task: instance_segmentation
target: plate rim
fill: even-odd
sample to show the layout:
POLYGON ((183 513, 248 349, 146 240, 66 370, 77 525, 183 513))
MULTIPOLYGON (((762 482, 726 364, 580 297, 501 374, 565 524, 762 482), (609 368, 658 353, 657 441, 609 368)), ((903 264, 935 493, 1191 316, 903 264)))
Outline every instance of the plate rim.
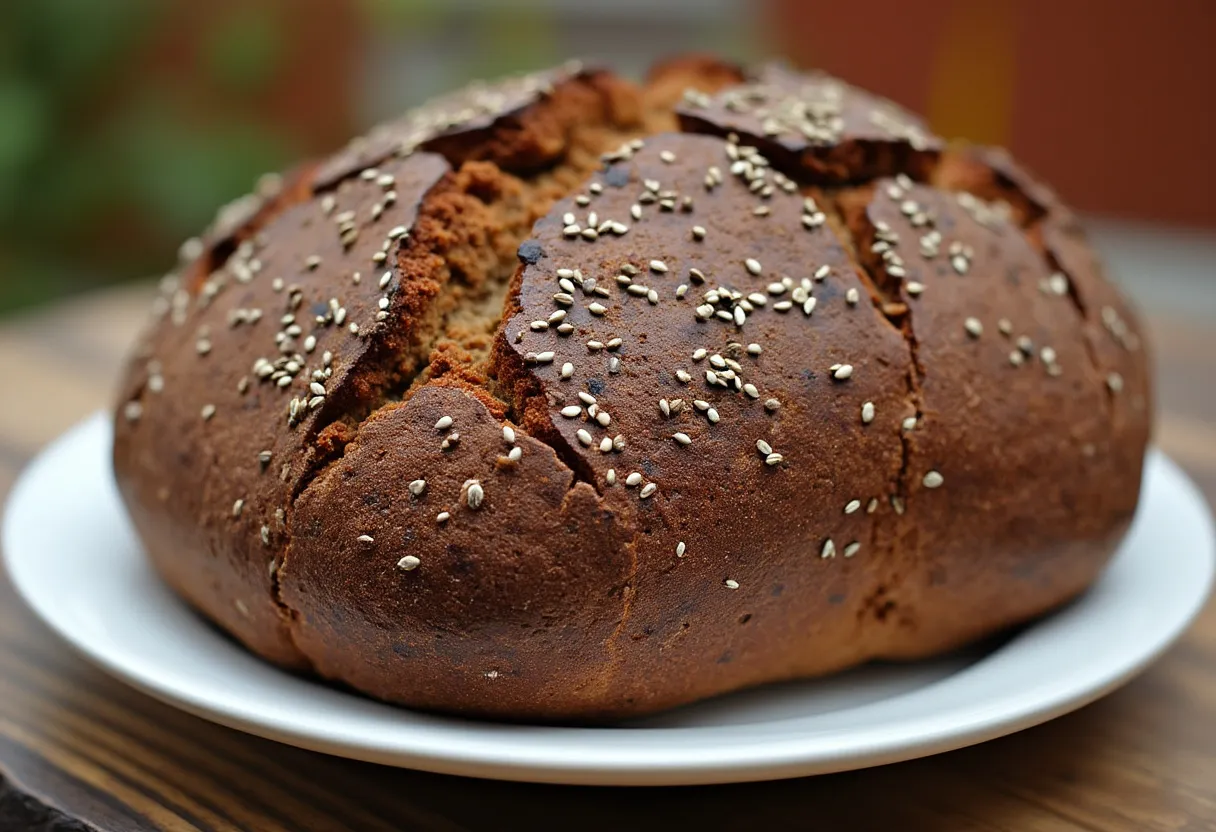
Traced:
MULTIPOLYGON (((601 741, 606 735, 619 739, 641 730, 650 738, 679 737, 679 748, 691 732, 754 733, 755 725, 716 727, 575 727, 520 725, 463 720, 408 711, 346 694, 354 701, 408 713, 420 721, 406 732, 414 737, 413 744, 355 741, 339 732, 311 729, 259 710, 206 699, 124 663, 92 645, 43 606, 41 593, 23 584, 16 549, 20 548, 17 518, 28 502, 35 502, 42 476, 66 453, 96 451, 100 441, 108 458, 111 422, 107 413, 97 413, 68 430, 40 451, 19 475, 5 504, 0 536, 3 561, 19 596, 35 615, 85 660, 128 685, 164 703, 214 723, 301 748, 371 762, 449 774, 518 781, 588 785, 688 785, 780 779, 884 764, 953 750, 1031 727, 1082 707, 1121 686, 1150 665, 1182 635, 1205 606, 1216 574, 1216 533, 1206 500, 1183 470, 1158 449, 1150 447, 1146 462, 1145 495, 1151 468, 1180 487, 1204 534, 1196 543, 1203 572, 1185 608, 1176 611, 1148 649, 1140 649, 1133 660, 1088 676, 1079 670, 1066 686, 1042 684, 1032 704, 1014 708, 1010 696, 997 701, 1005 706, 960 724, 957 713, 908 720, 894 733, 889 725, 844 732, 851 741, 831 746, 824 734, 811 743, 797 734, 728 746, 728 753, 657 753, 653 746, 638 750, 601 741), (595 734, 594 753, 553 754, 554 737, 575 745, 595 734), (453 742, 452 720, 460 723, 454 732, 484 738, 453 742), (529 735, 526 744, 512 744, 511 735, 529 735), (483 742, 491 734, 498 744, 483 742)), ((286 674, 300 684, 332 689, 286 674)), ((929 687, 955 679, 968 671, 964 670, 929 687)), ((113 478, 107 465, 104 475, 113 478)))

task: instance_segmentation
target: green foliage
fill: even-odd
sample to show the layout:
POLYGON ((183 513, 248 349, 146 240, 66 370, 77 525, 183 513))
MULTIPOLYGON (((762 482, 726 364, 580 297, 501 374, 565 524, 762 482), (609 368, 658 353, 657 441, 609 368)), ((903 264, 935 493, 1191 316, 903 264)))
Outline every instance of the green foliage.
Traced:
POLYGON ((257 89, 269 81, 279 60, 283 47, 281 34, 271 11, 265 7, 247 3, 236 8, 209 33, 203 45, 207 72, 234 92, 243 92, 257 89))
POLYGON ((278 168, 293 155, 289 140, 265 123, 244 115, 243 97, 259 93, 274 78, 285 46, 270 7, 256 2, 241 3, 222 15, 208 15, 209 29, 189 38, 196 43, 195 66, 185 68, 194 77, 208 83, 233 105, 218 112, 195 101, 180 79, 162 78, 154 68, 156 40, 175 7, 164 0, 0 0, 0 311, 116 279, 154 275, 171 262, 179 241, 207 224, 218 205, 246 191, 261 172, 278 168))

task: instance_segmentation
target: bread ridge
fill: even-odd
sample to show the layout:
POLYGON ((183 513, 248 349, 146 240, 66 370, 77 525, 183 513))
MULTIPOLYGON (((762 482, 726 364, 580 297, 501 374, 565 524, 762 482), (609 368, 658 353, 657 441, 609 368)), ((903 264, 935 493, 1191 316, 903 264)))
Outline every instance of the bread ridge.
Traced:
MULTIPOLYGON (((579 449, 561 436, 537 378, 537 369, 523 361, 510 346, 506 326, 514 314, 524 311, 519 299, 530 254, 525 248, 532 223, 522 218, 501 236, 523 243, 488 360, 479 346, 447 345, 436 364, 438 376, 429 375, 439 342, 445 339, 446 313, 430 326, 432 339, 412 340, 416 321, 433 310, 452 278, 442 279, 433 298, 416 299, 415 307, 394 295, 389 308, 389 335, 383 336, 372 358, 358 368, 350 396, 320 405, 324 417, 304 425, 311 457, 303 471, 293 475, 290 501, 286 504, 280 556, 272 567, 270 596, 281 617, 280 637, 269 641, 231 624, 212 601, 193 597, 182 580, 169 579, 178 590, 257 652, 288 666, 298 666, 353 685, 381 697, 439 709, 489 714, 513 719, 599 719, 644 713, 758 681, 754 677, 690 684, 686 678, 664 685, 622 685, 616 675, 645 664, 629 652, 629 645, 621 646, 628 632, 640 566, 637 548, 640 546, 634 510, 619 502, 609 505, 603 476, 595 474, 579 449), (316 645, 302 650, 297 639, 303 616, 283 593, 282 575, 292 575, 292 548, 300 531, 293 528, 300 502, 313 499, 317 484, 339 477, 349 454, 362 453, 369 428, 381 429, 424 390, 458 390, 470 394, 494 420, 504 420, 519 434, 541 444, 529 449, 542 457, 548 448, 553 456, 544 476, 562 478, 561 469, 570 472, 564 495, 553 504, 566 513, 572 500, 621 532, 604 532, 609 537, 622 535, 618 549, 627 556, 622 560, 606 548, 602 554, 611 567, 594 573, 587 579, 607 582, 607 597, 619 596, 619 613, 589 623, 589 627, 607 627, 602 656, 568 656, 568 663, 583 662, 582 675, 570 674, 557 687, 571 685, 575 691, 544 689, 545 697, 505 696, 491 688, 457 693, 453 679, 413 696, 394 692, 331 658, 328 666, 318 666, 316 645)), ((920 382, 923 374, 916 355, 915 312, 912 299, 901 297, 905 311, 893 314, 891 292, 876 264, 864 251, 867 242, 841 206, 841 194, 864 190, 857 182, 876 182, 887 176, 915 176, 940 188, 953 188, 956 180, 942 174, 955 157, 970 152, 947 148, 932 136, 929 141, 903 141, 900 151, 844 148, 830 164, 805 167, 806 147, 797 153, 779 150, 767 161, 804 192, 818 196, 833 233, 840 235, 849 266, 880 316, 880 325, 890 327, 907 347, 907 364, 901 370, 906 381, 903 399, 919 421, 922 416, 920 382), (865 175, 857 175, 849 165, 857 165, 865 175)), ((577 190, 553 172, 563 166, 571 137, 567 136, 553 161, 538 166, 533 155, 503 155, 508 167, 477 158, 480 147, 510 146, 531 128, 526 123, 529 111, 543 109, 542 97, 475 127, 481 138, 464 136, 447 146, 460 148, 437 156, 447 168, 418 198, 418 213, 396 264, 425 260, 440 246, 437 241, 462 221, 461 212, 474 209, 478 191, 492 192, 486 205, 496 200, 570 199, 577 190), (554 181, 541 199, 536 179, 552 175, 554 181), (511 172, 509 159, 528 158, 525 168, 511 172), (446 194, 452 204, 447 215, 438 210, 446 194), (532 188, 525 197, 518 192, 512 197, 502 194, 532 188), (500 138, 504 130, 513 138, 509 142, 500 138)), ((1079 272, 1092 266, 1077 262, 1085 245, 1074 243, 1073 218, 1057 203, 1042 205, 1045 200, 1030 175, 1008 176, 985 159, 965 166, 969 176, 989 177, 980 183, 992 196, 1035 208, 1020 218, 1019 229, 1052 270, 1079 272)), ((317 165, 290 176, 243 220, 204 243, 206 257, 200 256, 187 273, 187 286, 203 292, 207 273, 224 264, 213 261, 214 251, 235 250, 301 203, 315 204, 360 174, 346 171, 341 177, 317 179, 317 165)), ((762 82, 771 75, 765 69, 754 74, 760 81, 745 81, 747 73, 728 64, 683 64, 679 61, 664 66, 642 91, 633 91, 602 73, 594 76, 610 88, 600 99, 633 99, 622 108, 619 101, 606 109, 633 110, 623 116, 612 138, 655 137, 657 142, 677 126, 670 110, 645 110, 647 91, 672 84, 672 77, 687 73, 690 87, 703 76, 712 76, 712 87, 705 95, 718 95, 723 78, 735 79, 733 87, 762 82)), ((880 563, 898 560, 902 539, 919 521, 909 514, 882 514, 870 527, 869 557, 880 563)), ((1101 279, 1082 280, 1069 273, 1068 296, 1080 321, 1087 327, 1085 342, 1093 369, 1120 366, 1119 356, 1099 358, 1102 332, 1090 318, 1081 294, 1098 286, 1100 294, 1109 288, 1101 279)), ((916 451, 905 432, 899 433, 900 467, 887 495, 906 501, 912 488, 908 461, 916 451)), ((135 364, 121 396, 119 424, 125 421, 122 412, 143 397, 149 374, 135 364)), ((681 111, 678 135, 728 136, 735 131, 720 123, 689 118, 681 111)), ((482 280, 502 281, 511 260, 501 254, 507 247, 500 239, 495 262, 482 266, 482 280)), ((877 655, 901 655, 898 650, 832 655, 817 673, 877 655)), ((1146 418, 1132 413, 1121 414, 1129 426, 1127 456, 1134 457, 1136 438, 1146 431, 1146 418)), ((916 571, 905 564, 878 595, 898 595, 900 582, 913 579, 916 571)), ((1125 333, 1139 329, 1126 305, 1108 305, 1100 308, 1114 309, 1125 333)), ((738 146, 773 145, 761 134, 740 131, 738 146)), ((123 452, 116 445, 116 464, 123 482, 135 477, 123 452)), ((353 656, 374 674, 383 670, 384 657, 353 656)), ((150 500, 131 486, 123 487, 129 504, 147 504, 150 500)), ((1126 373, 1137 395, 1145 396, 1143 373, 1126 373)), ((586 83, 581 67, 553 85, 586 83)), ((958 643, 982 635, 964 627, 946 642, 958 643)), ((1104 401, 1116 419, 1114 384, 1104 401)), ((919 652, 933 652, 953 645, 937 640, 919 652)), ((1071 585, 1066 596, 1049 598, 1052 607, 1080 589, 1071 585)), ((1103 545, 1121 532, 1106 528, 1103 545)), ((787 674, 778 669, 771 678, 802 674, 787 674)), ((795 76, 783 70, 783 82, 795 76)), ((421 430, 412 420, 405 427, 421 430)), ((586 653, 586 644, 573 653, 586 653)))

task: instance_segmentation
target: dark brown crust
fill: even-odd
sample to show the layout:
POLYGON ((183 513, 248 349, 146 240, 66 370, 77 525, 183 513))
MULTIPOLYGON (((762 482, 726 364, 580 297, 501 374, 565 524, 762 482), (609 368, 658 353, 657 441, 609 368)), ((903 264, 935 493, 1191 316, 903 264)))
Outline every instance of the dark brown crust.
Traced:
POLYGON ((918 118, 892 103, 821 72, 797 73, 776 62, 761 66, 749 82, 725 89, 714 96, 689 96, 676 110, 683 130, 723 135, 736 134, 771 158, 775 164, 811 183, 836 183, 867 180, 900 172, 921 179, 930 169, 942 144, 918 118))
POLYGON ((442 154, 454 167, 471 160, 487 160, 509 170, 536 170, 555 160, 565 150, 567 139, 576 119, 628 122, 638 118, 637 104, 624 85, 609 73, 573 62, 562 67, 487 83, 479 82, 407 112, 401 119, 379 126, 366 136, 359 138, 322 165, 315 178, 315 187, 322 189, 389 158, 422 149, 442 154))
POLYGON ((563 68, 443 101, 263 190, 194 243, 123 383, 116 422, 115 465, 123 495, 156 568, 191 603, 262 656, 413 707, 522 719, 583 720, 638 715, 766 681, 823 673, 873 658, 926 656, 1028 619, 1073 597, 1092 581, 1131 520, 1149 426, 1146 363, 1134 315, 1103 276, 1069 209, 1006 156, 981 148, 946 151, 913 115, 832 79, 766 65, 751 77, 728 63, 695 56, 656 67, 644 92, 602 71, 563 68), (280 358, 275 336, 298 324, 282 360, 259 381, 253 361, 280 358), (284 321, 292 294, 274 289, 274 277, 301 288, 296 321, 284 321), (322 396, 308 388, 326 350, 334 355, 322 396), (770 117, 795 127, 809 111, 823 132, 774 131, 770 117), (343 211, 353 210, 358 236, 341 243, 343 211), (280 388, 276 381, 295 352, 303 368, 280 388), (1034 348, 1012 366, 1021 334, 1034 348), (287 402, 303 396, 299 418, 288 420, 287 402), (580 391, 611 416, 603 426, 580 391), (328 298, 346 312, 338 328, 328 298))

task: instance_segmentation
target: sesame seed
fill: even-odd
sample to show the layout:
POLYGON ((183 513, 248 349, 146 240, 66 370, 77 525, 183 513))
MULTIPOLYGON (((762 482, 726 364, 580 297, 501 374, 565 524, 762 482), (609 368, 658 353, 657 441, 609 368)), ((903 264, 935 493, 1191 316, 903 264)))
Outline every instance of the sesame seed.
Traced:
POLYGON ((759 392, 755 385, 750 383, 745 383, 742 388, 744 393, 751 398, 755 399, 759 398, 759 392))
POLYGON ((688 435, 682 432, 676 432, 670 437, 683 447, 691 444, 692 440, 688 435))
POLYGON ((420 566, 421 562, 418 557, 411 555, 406 555, 398 561, 397 566, 404 571, 412 571, 416 569, 420 566))
POLYGON ((560 375, 562 379, 567 379, 571 378, 574 372, 574 365, 568 362, 563 364, 560 375))
POLYGON ((664 273, 668 272, 668 266, 661 260, 649 260, 649 267, 651 271, 658 273, 664 273))
POLYGON ((617 480, 616 473, 614 468, 609 468, 606 473, 605 476, 606 483, 610 486, 615 485, 617 480))
POLYGON ((420 496, 426 491, 426 481, 423 479, 417 479, 410 482, 407 489, 415 496, 420 496))
POLYGON ((617 356, 613 355, 609 360, 608 365, 608 372, 611 374, 615 374, 619 373, 621 366, 621 359, 617 356))
POLYGON ((670 151, 665 150, 660 152, 659 156, 662 161, 669 164, 675 161, 676 157, 675 154, 670 151))
POLYGON ((270 546, 270 527, 264 524, 261 528, 260 533, 261 539, 264 546, 270 546))
POLYGON ((854 306, 858 304, 860 297, 858 290, 853 286, 846 291, 846 301, 850 306, 854 306))
POLYGON ((976 317, 967 317, 964 322, 964 329, 971 337, 976 338, 981 337, 983 330, 983 325, 976 317))
POLYGON ((606 428, 611 422, 611 416, 607 411, 601 410, 596 413, 594 418, 599 425, 606 428))
POLYGON ((448 415, 443 415, 435 424, 435 429, 440 431, 448 429, 452 426, 454 421, 452 417, 448 415))
POLYGON ((551 363, 555 358, 555 353, 551 351, 546 351, 535 354, 535 362, 543 364, 551 363))
POLYGON ((643 477, 641 473, 635 471, 626 476, 625 483, 627 487, 635 487, 642 483, 643 477))
POLYGON ((508 444, 514 444, 516 441, 516 434, 513 428, 509 425, 502 425, 502 434, 504 441, 508 444))
POLYGON ((808 297, 803 303, 802 308, 805 315, 810 316, 813 312, 817 305, 817 298, 813 297, 808 297))
POLYGON ((763 269, 759 261, 753 258, 747 258, 744 262, 745 268, 751 275, 756 276, 760 275, 763 269))
POLYGON ((822 546, 820 555, 823 559, 835 557, 836 552, 835 543, 829 538, 824 543, 822 546))
POLYGON ((592 302, 587 308, 593 315, 601 316, 605 314, 608 308, 597 302, 592 302))
POLYGON ((599 442, 599 449, 601 453, 608 453, 613 450, 614 445, 612 439, 606 436, 599 442))
POLYGON ((1014 350, 1009 355, 1009 361, 1012 366, 1018 367, 1023 365, 1024 361, 1024 357, 1022 351, 1014 350))
POLYGON ((450 517, 450 513, 447 511, 442 511, 437 514, 436 519, 439 524, 446 523, 450 517))
POLYGON ((935 470, 931 470, 925 474, 922 480, 923 485, 927 488, 933 489, 941 486, 944 482, 944 478, 940 473, 935 470))
POLYGON ((358 542, 365 544, 370 544, 374 543, 374 539, 372 536, 365 534, 358 536, 358 542))
POLYGON ((508 455, 508 459, 512 461, 517 461, 522 458, 522 447, 516 446, 509 451, 508 455))
POLYGON ((650 482, 645 485, 641 490, 639 495, 641 499, 646 499, 652 496, 656 492, 658 488, 657 484, 650 482))
POLYGON ((584 429, 579 429, 576 433, 578 440, 585 446, 590 446, 593 444, 593 440, 589 432, 584 429))
POLYGON ((1118 394, 1123 390, 1124 384, 1124 380, 1120 373, 1116 372, 1112 372, 1107 375, 1106 383, 1109 390, 1113 393, 1118 394))
POLYGON ((903 430, 910 431, 915 429, 917 422, 917 416, 910 416, 903 419, 901 425, 903 430))
POLYGON ((774 452, 770 444, 766 441, 762 439, 757 439, 755 445, 760 454, 766 456, 774 452))
POLYGON ((875 407, 873 402, 867 401, 862 405, 861 412, 861 420, 863 424, 870 424, 873 420, 875 416, 875 407))
POLYGON ((682 369, 676 369, 675 374, 676 378, 681 382, 686 384, 691 381, 691 375, 682 369))
POLYGON ((206 404, 201 411, 201 416, 204 421, 210 421, 215 416, 217 408, 214 404, 206 404))
POLYGON ((718 423, 720 418, 718 413, 715 408, 709 407, 706 411, 706 416, 709 421, 714 424, 718 423))
POLYGON ((1049 346, 1044 346, 1040 351, 1040 357, 1044 364, 1051 364, 1055 363, 1057 356, 1055 350, 1049 346))
POLYGON ((860 541, 853 541, 846 545, 843 551, 844 557, 850 558, 857 554, 861 547, 860 541))
POLYGON ((676 557, 684 557, 686 550, 686 545, 684 541, 677 542, 676 551, 676 557))
POLYGON ((922 283, 915 281, 911 281, 906 284, 906 289, 909 295, 918 296, 923 293, 925 287, 922 283))
POLYGON ((849 364, 838 364, 832 366, 830 370, 834 379, 839 380, 847 380, 853 375, 853 367, 849 364))
POLYGON ((232 515, 235 519, 241 516, 245 503, 244 499, 237 499, 234 503, 232 509, 232 515))
POLYGON ((480 508, 484 499, 484 490, 478 479, 469 479, 464 484, 465 497, 468 508, 475 510, 480 508))
POLYGON ((729 589, 734 590, 738 589, 740 585, 736 580, 732 579, 726 579, 724 582, 724 586, 729 589))
POLYGON ((861 502, 857 499, 853 499, 847 503, 844 509, 844 514, 851 514, 857 511, 861 508, 861 502))
POLYGON ((784 459, 782 454, 775 452, 767 455, 765 459, 765 463, 770 466, 774 466, 780 464, 784 459))

